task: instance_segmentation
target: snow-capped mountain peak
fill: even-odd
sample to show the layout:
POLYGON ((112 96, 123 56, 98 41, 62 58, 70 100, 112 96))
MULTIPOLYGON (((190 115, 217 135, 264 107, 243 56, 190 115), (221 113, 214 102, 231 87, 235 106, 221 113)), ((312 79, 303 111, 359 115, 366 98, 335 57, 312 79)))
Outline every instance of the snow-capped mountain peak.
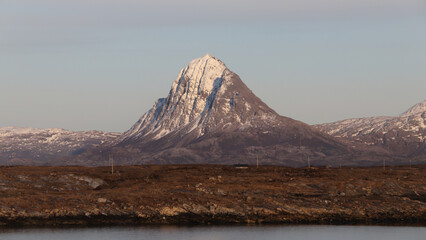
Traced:
POLYGON ((405 117, 403 116, 406 116, 414 115, 426 112, 426 100, 423 101, 413 106, 399 116, 405 117))
POLYGON ((223 62, 209 54, 206 54, 205 56, 196 59, 192 61, 184 68, 180 72, 177 78, 173 83, 171 91, 176 94, 180 89, 180 85, 186 81, 189 81, 188 88, 184 91, 192 91, 196 90, 197 96, 203 93, 211 93, 215 86, 222 82, 225 71, 227 68, 223 62))
POLYGON ((112 153, 118 162, 135 164, 140 163, 230 163, 254 161, 258 155, 267 155, 269 164, 284 164, 288 160, 290 165, 304 164, 307 155, 322 162, 327 154, 350 154, 350 150, 342 143, 329 136, 322 134, 306 124, 280 115, 270 108, 245 85, 238 75, 229 70, 223 62, 210 54, 207 54, 192 61, 180 71, 177 77, 173 82, 167 97, 158 99, 152 108, 147 112, 126 132, 107 148, 102 150, 103 156, 96 152, 88 153, 81 157, 85 159, 103 159, 106 153, 112 153))
MULTIPOLYGON (((260 161, 264 164, 298 166, 305 166, 310 160, 316 164, 337 165, 336 159, 340 159, 340 164, 353 164, 356 159, 363 159, 363 164, 374 164, 382 159, 370 158, 364 158, 364 148, 359 149, 345 142, 323 133, 304 123, 280 115, 270 108, 245 85, 238 75, 229 70, 223 62, 208 53, 202 57, 194 60, 181 70, 173 83, 167 96, 156 101, 153 107, 142 116, 131 128, 112 143, 95 150, 86 152, 73 159, 77 164, 82 161, 95 163, 108 161, 108 156, 114 155, 114 159, 117 164, 203 164, 210 163, 215 164, 256 163, 260 161)), ((372 149, 373 152, 389 158, 386 151, 372 149)))
POLYGON ((158 99, 151 110, 144 114, 134 126, 121 137, 121 141, 139 139, 143 137, 147 139, 158 139, 172 132, 182 130, 186 133, 192 132, 199 136, 204 134, 212 128, 216 128, 231 120, 237 124, 241 124, 249 120, 236 112, 240 109, 244 108, 245 112, 255 112, 260 115, 261 113, 274 112, 252 93, 236 74, 229 70, 223 62, 209 54, 193 60, 185 67, 180 72, 177 77, 173 82, 171 88, 167 97, 158 99))

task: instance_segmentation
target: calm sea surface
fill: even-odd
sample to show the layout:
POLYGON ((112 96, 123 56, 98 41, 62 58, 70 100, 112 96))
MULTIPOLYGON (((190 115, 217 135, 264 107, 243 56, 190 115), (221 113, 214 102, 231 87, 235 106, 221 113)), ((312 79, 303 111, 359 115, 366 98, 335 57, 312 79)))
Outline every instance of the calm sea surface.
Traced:
POLYGON ((166 227, 115 227, 93 228, 51 229, 14 229, 0 230, 0 240, 97 240, 189 240, 273 240, 277 239, 290 240, 307 240, 311 239, 320 240, 332 240, 336 239, 351 240, 426 240, 426 227, 405 227, 361 226, 234 226, 220 227, 216 226, 200 227, 166 227))

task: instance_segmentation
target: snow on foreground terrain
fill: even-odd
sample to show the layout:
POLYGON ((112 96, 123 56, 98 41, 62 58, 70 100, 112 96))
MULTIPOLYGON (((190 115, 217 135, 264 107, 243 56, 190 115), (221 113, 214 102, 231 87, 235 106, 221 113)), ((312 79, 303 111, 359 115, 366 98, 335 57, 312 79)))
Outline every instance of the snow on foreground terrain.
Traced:
POLYGON ((360 143, 371 146, 381 146, 397 154, 413 156, 421 155, 426 156, 426 150, 425 146, 426 136, 426 100, 417 104, 398 116, 392 117, 374 117, 349 119, 336 122, 317 125, 315 126, 322 131, 336 137, 346 139, 352 142, 360 143))
POLYGON ((86 131, 76 132, 57 128, 45 129, 31 128, 9 127, 0 128, 0 164, 4 165, 13 164, 41 164, 48 159, 66 156, 74 155, 82 152, 89 148, 95 147, 112 140, 120 135, 119 133, 114 133, 98 131, 86 131))

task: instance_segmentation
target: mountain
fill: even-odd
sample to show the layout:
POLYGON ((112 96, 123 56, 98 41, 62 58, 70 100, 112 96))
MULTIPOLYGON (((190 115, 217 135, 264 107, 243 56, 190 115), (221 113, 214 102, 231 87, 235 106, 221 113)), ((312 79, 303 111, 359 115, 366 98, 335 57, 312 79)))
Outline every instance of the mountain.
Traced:
POLYGON ((76 155, 90 148, 98 146, 103 143, 110 142, 121 134, 97 131, 79 132, 75 132, 67 130, 54 128, 54 129, 23 128, 13 127, 5 127, 0 129, 0 165, 42 165, 49 160, 65 156, 76 155))
POLYGON ((398 116, 390 117, 376 117, 349 119, 336 122, 317 125, 315 127, 323 132, 339 138, 347 140, 353 143, 359 143, 370 146, 383 147, 394 154, 425 161, 426 157, 426 100, 417 104, 398 116))
POLYGON ((357 166, 380 165, 384 160, 389 164, 407 164, 409 159, 419 163, 426 163, 425 144, 425 101, 414 106, 399 116, 351 119, 333 123, 310 126, 304 123, 278 114, 257 97, 243 82, 238 75, 229 70, 223 62, 208 54, 192 61, 182 69, 173 83, 167 96, 156 101, 151 109, 144 114, 129 130, 122 134, 93 131, 87 132, 75 132, 59 129, 14 128, 15 127, 0 128, 0 165, 10 164, 41 165, 76 165, 91 166, 108 165, 111 159, 117 165, 156 164, 262 164, 293 166, 320 165, 337 165, 357 166))
POLYGON ((109 156, 113 156, 114 160, 117 164, 225 164, 246 163, 255 164, 259 158, 260 164, 273 164, 278 165, 301 166, 307 165, 309 160, 312 164, 331 165, 337 165, 337 158, 352 164, 351 156, 358 153, 346 144, 306 124, 278 114, 258 98, 242 81, 238 75, 229 70, 223 62, 208 54, 191 62, 182 69, 172 85, 167 97, 158 99, 150 110, 143 115, 131 128, 111 144, 83 154, 75 158, 66 160, 70 164, 83 164, 96 165, 100 162, 107 163, 109 156))

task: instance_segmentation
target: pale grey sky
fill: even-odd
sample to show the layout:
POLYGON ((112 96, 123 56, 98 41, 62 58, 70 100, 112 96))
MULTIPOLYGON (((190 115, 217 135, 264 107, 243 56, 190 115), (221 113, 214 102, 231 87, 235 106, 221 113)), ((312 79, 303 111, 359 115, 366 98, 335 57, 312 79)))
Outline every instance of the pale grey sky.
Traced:
POLYGON ((24 0, 1 0, 0 5, 0 127, 8 126, 57 127, 75 130, 90 130, 125 131, 145 112, 149 109, 157 98, 166 96, 173 81, 181 68, 191 60, 209 53, 223 60, 231 70, 237 73, 256 94, 279 113, 311 124, 372 115, 395 115, 426 98, 426 0, 386 0, 366 1, 319 0, 209 1, 184 0, 178 1, 94 0, 90 1, 24 0))

